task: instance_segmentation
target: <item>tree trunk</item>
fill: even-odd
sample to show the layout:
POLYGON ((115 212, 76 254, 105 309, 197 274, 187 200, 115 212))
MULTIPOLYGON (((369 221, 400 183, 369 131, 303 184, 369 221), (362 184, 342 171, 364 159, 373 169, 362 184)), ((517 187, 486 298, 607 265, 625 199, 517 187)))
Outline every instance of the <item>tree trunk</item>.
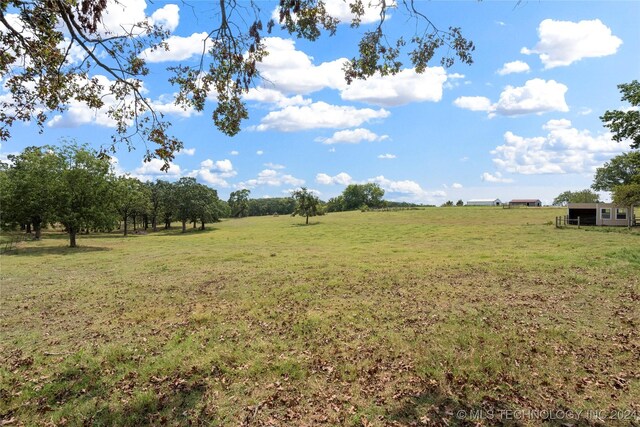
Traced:
POLYGON ((201 225, 200 231, 201 230, 205 230, 205 224, 204 220, 202 220, 201 225))
POLYGON ((186 231, 186 220, 183 220, 182 223, 182 233, 185 233, 186 231))
POLYGON ((35 240, 40 240, 41 236, 41 221, 36 221, 38 222, 34 222, 35 238, 34 236, 35 240))
POLYGON ((31 234, 31 224, 30 222, 26 224, 26 234, 31 234))
POLYGON ((149 226, 149 219, 147 214, 144 214, 143 217, 144 231, 148 230, 149 226))
POLYGON ((134 214, 132 215, 133 223, 133 229, 135 233, 136 230, 136 214, 134 214))
POLYGON ((127 215, 124 215, 124 236, 127 236, 128 234, 128 228, 127 215))
POLYGON ((70 247, 73 248, 77 247, 76 240, 76 230, 72 227, 69 228, 70 242, 70 247))
POLYGON ((153 232, 157 232, 157 219, 154 215, 154 217, 152 217, 152 230, 153 232))
POLYGON ((193 228, 195 229, 197 226, 197 222, 195 219, 193 222, 193 228))
POLYGON ((309 217, 307 214, 306 219, 306 225, 310 224, 309 223, 309 217))

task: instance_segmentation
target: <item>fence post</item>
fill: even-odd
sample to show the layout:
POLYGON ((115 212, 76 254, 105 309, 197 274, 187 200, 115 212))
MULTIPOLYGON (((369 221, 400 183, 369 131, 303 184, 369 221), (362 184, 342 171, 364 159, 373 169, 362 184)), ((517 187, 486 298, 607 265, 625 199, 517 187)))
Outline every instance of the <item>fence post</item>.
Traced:
POLYGON ((579 229, 580 227, 580 216, 577 217, 577 223, 579 229))

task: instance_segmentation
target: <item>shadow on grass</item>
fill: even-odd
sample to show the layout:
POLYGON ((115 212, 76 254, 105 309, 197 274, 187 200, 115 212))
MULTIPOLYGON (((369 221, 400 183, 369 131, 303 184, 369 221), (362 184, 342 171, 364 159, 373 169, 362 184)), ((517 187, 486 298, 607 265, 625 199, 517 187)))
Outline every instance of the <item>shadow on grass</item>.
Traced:
POLYGON ((186 231, 183 233, 181 227, 172 228, 167 230, 163 229, 156 232, 150 233, 151 234, 161 236, 184 236, 196 234, 206 234, 217 230, 219 229, 213 226, 209 226, 203 230, 199 229, 200 228, 195 229, 187 227, 186 231))
POLYGON ((84 246, 80 243, 75 249, 68 246, 59 246, 51 247, 53 246, 37 247, 19 246, 19 247, 10 251, 3 252, 2 256, 31 256, 54 255, 72 255, 82 253, 99 252, 112 250, 109 248, 89 246, 84 246))
POLYGON ((165 377, 151 383, 139 380, 136 372, 132 371, 127 374, 105 374, 100 361, 93 357, 78 353, 62 362, 57 373, 50 377, 37 392, 36 405, 18 405, 4 412, 0 412, 0 417, 19 419, 23 416, 35 416, 49 419, 56 425, 127 426, 146 426, 165 425, 170 422, 174 425, 191 425, 189 418, 197 417, 196 408, 202 400, 206 387, 201 379, 193 382, 184 381, 179 377, 165 377))
MULTIPOLYGON (((85 234, 77 234, 77 240, 80 241, 83 239, 113 239, 124 238, 123 231, 117 230, 119 231, 107 232, 96 232, 85 234)), ((69 240, 69 234, 62 232, 57 233, 47 233, 43 234, 42 239, 45 240, 51 239, 52 240, 69 240)), ((146 235, 152 233, 142 233, 138 234, 131 232, 125 237, 142 237, 146 235)))
POLYGON ((573 427, 592 427, 602 425, 576 411, 559 408, 545 408, 535 409, 514 407, 513 402, 502 402, 494 400, 489 401, 482 405, 475 404, 471 405, 463 400, 456 400, 439 389, 431 389, 421 394, 411 398, 395 408, 386 415, 386 420, 394 425, 423 425, 446 426, 458 426, 462 427, 483 425, 492 426, 522 426, 534 424, 542 424, 548 427, 557 427, 569 425, 573 427))
POLYGON ((321 222, 317 221, 315 222, 310 222, 309 224, 301 223, 292 224, 291 226, 294 227, 304 227, 313 226, 321 224, 321 222))
POLYGON ((120 405, 104 405, 98 410, 80 417, 85 425, 102 426, 111 426, 115 425, 126 426, 146 426, 165 425, 172 422, 176 425, 191 425, 195 414, 195 408, 204 395, 205 387, 200 385, 196 385, 185 388, 165 390, 151 390, 135 393, 128 402, 120 405))

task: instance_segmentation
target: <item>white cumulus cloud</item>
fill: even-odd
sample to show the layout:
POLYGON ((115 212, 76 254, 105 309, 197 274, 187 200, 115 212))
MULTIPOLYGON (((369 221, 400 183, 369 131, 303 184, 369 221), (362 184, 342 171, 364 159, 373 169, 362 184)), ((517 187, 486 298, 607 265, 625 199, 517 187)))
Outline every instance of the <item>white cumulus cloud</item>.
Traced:
POLYGON ((189 177, 194 177, 205 182, 210 185, 216 187, 229 187, 227 179, 236 176, 237 172, 235 171, 231 161, 227 159, 219 160, 206 159, 200 163, 200 168, 187 173, 189 177))
POLYGON ((377 74, 365 80, 355 80, 348 86, 345 80, 343 68, 348 58, 340 58, 315 65, 312 57, 296 49, 294 40, 275 37, 268 37, 263 40, 269 53, 257 67, 264 78, 262 87, 250 91, 245 99, 273 103, 281 107, 292 105, 308 104, 308 101, 300 96, 325 89, 337 90, 343 100, 364 102, 378 106, 397 106, 415 102, 437 102, 441 100, 444 86, 449 82, 464 78, 462 74, 454 73, 448 75, 442 67, 428 67, 424 73, 417 74, 414 69, 405 69, 394 75, 382 76, 377 74), (297 96, 288 97, 289 93, 297 96))
POLYGON ((165 41, 168 46, 168 50, 160 48, 155 50, 146 49, 139 55, 150 63, 172 61, 180 61, 188 59, 196 55, 200 55, 205 52, 211 42, 206 32, 195 33, 188 37, 176 36, 171 36, 165 41))
POLYGON ((546 69, 569 65, 584 58, 602 57, 615 54, 622 43, 621 39, 611 33, 611 29, 604 24, 598 19, 575 22, 569 21, 558 21, 551 19, 545 19, 539 25, 538 30, 539 40, 534 49, 522 48, 521 53, 526 54, 538 54, 546 69))
POLYGON ((488 98, 479 96, 457 98, 454 102, 455 106, 473 111, 486 111, 491 118, 496 115, 511 116, 516 116, 530 114, 541 114, 553 111, 565 112, 569 110, 564 96, 568 89, 566 85, 552 80, 548 81, 536 78, 527 81, 524 85, 519 87, 507 86, 501 93, 498 101, 492 104, 488 98))
MULTIPOLYGON (((447 75, 443 67, 428 67, 424 73, 417 74, 414 69, 405 69, 394 75, 382 76, 377 74, 365 80, 355 80, 341 91, 341 99, 351 101, 358 101, 385 107, 404 105, 409 103, 426 101, 437 102, 442 100, 443 86, 447 79, 447 75)), ((458 75, 452 75, 455 79, 458 75)))
POLYGON ((361 128, 345 130, 335 132, 332 137, 326 138, 321 137, 316 139, 316 141, 325 144, 347 143, 352 144, 357 144, 363 141, 373 142, 376 141, 382 141, 388 139, 388 135, 379 135, 367 129, 361 128))
MULTIPOLYGON (((91 108, 84 103, 76 100, 71 100, 67 106, 67 110, 60 114, 54 115, 47 123, 47 127, 58 128, 71 128, 80 126, 86 124, 92 124, 105 127, 115 128, 118 124, 109 115, 109 109, 120 106, 123 101, 117 99, 110 91, 110 87, 114 82, 102 75, 96 75, 91 78, 96 79, 102 88, 101 93, 101 99, 104 104, 101 108, 91 108)), ((185 109, 174 104, 174 95, 161 95, 157 100, 149 100, 152 107, 159 113, 187 118, 201 113, 192 108, 185 109)), ((87 79, 78 78, 77 82, 81 87, 89 82, 87 79)), ((133 97, 124 100, 125 105, 131 106, 133 97)), ((133 123, 132 119, 127 119, 128 125, 133 123)), ((141 93, 146 93, 146 89, 142 86, 141 93)))
POLYGON ((521 73, 530 71, 530 68, 528 64, 522 61, 517 60, 511 62, 505 63, 501 69, 496 72, 500 75, 504 75, 516 73, 521 73))
POLYGON ((184 155, 191 156, 195 155, 196 148, 183 148, 182 150, 174 154, 179 155, 184 155))
POLYGON ((288 185, 298 187, 305 183, 304 179, 299 179, 289 174, 285 174, 273 169, 265 169, 260 172, 256 178, 239 183, 236 187, 241 188, 247 188, 249 189, 264 185, 271 186, 277 186, 288 185))
POLYGON ((504 178, 501 173, 502 172, 495 172, 495 174, 492 174, 488 172, 484 172, 481 176, 482 181, 484 181, 494 183, 512 183, 513 179, 508 178, 504 178))
POLYGON ((507 86, 500 96, 495 108, 496 114, 509 115, 538 114, 551 111, 558 111, 565 112, 569 110, 564 97, 568 87, 553 80, 546 81, 542 79, 536 78, 526 82, 524 86, 520 87, 507 86))
POLYGON ((490 111, 492 107, 491 99, 485 97, 479 96, 461 96, 454 100, 454 103, 457 107, 473 111, 490 111))
POLYGON ((166 30, 172 32, 178 27, 179 21, 179 7, 175 4, 168 4, 157 10, 151 15, 151 19, 154 24, 161 26, 166 30))
POLYGON ((498 168, 507 172, 523 174, 547 174, 588 173, 592 172, 606 161, 624 151, 627 147, 613 141, 609 133, 593 135, 588 131, 575 129, 569 120, 562 119, 558 120, 550 120, 542 127, 548 133, 544 136, 528 137, 519 136, 509 131, 504 134, 504 143, 490 152, 494 155, 493 162, 498 168))
POLYGON ((367 122, 388 117, 391 114, 385 109, 374 110, 368 108, 360 109, 350 106, 339 106, 328 104, 324 102, 315 102, 307 106, 291 106, 277 111, 273 111, 267 114, 255 128, 257 131, 276 130, 290 132, 322 128, 344 128, 355 127, 367 122))
POLYGON ((367 181, 379 184, 389 197, 399 201, 404 201, 418 203, 436 204, 446 196, 446 192, 440 190, 432 191, 428 191, 422 188, 419 183, 412 180, 391 180, 381 175, 376 177, 368 179, 367 181))
POLYGON ((354 182, 351 176, 344 172, 342 172, 334 176, 331 176, 327 174, 323 173, 318 173, 316 176, 316 182, 320 184, 327 185, 335 185, 333 184, 348 185, 354 182))
POLYGON ((377 156, 380 159, 395 159, 397 156, 393 154, 387 153, 385 154, 381 154, 377 156))
MULTIPOLYGON (((147 162, 142 162, 142 164, 131 173, 131 176, 139 179, 142 181, 152 181, 156 179, 177 179, 182 175, 182 171, 179 165, 169 162, 170 167, 166 172, 161 170, 164 165, 164 161, 154 158, 147 162)), ((119 168, 117 159, 111 164, 115 168, 119 168)))
POLYGON ((294 40, 275 37, 267 37, 263 41, 269 53, 257 66, 264 80, 264 85, 269 89, 273 89, 285 93, 306 94, 326 88, 338 89, 346 86, 342 68, 347 59, 340 58, 330 62, 325 62, 318 65, 313 65, 313 58, 301 51, 296 49, 294 40))
POLYGON ((98 30, 103 36, 124 35, 132 31, 134 35, 141 35, 144 30, 136 28, 137 23, 146 22, 160 26, 171 32, 177 28, 179 21, 179 7, 174 4, 168 4, 157 10, 150 16, 146 15, 147 2, 144 0, 130 0, 124 1, 108 0, 106 10, 102 17, 98 30))
POLYGON ((282 92, 264 87, 259 87, 255 88, 250 88, 248 92, 243 97, 244 100, 272 104, 280 108, 296 105, 308 105, 313 102, 311 99, 305 98, 301 95, 297 95, 289 97, 285 96, 282 92))

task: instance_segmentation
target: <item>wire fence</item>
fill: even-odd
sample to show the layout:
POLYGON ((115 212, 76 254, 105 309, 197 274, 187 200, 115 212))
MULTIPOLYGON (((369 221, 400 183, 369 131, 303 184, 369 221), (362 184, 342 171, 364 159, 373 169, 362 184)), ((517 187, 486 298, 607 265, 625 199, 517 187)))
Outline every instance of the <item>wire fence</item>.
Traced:
POLYGON ((580 228, 581 223, 580 222, 580 217, 575 218, 571 218, 567 215, 563 216, 556 216, 555 224, 556 228, 563 228, 569 225, 577 225, 577 228, 580 228))

